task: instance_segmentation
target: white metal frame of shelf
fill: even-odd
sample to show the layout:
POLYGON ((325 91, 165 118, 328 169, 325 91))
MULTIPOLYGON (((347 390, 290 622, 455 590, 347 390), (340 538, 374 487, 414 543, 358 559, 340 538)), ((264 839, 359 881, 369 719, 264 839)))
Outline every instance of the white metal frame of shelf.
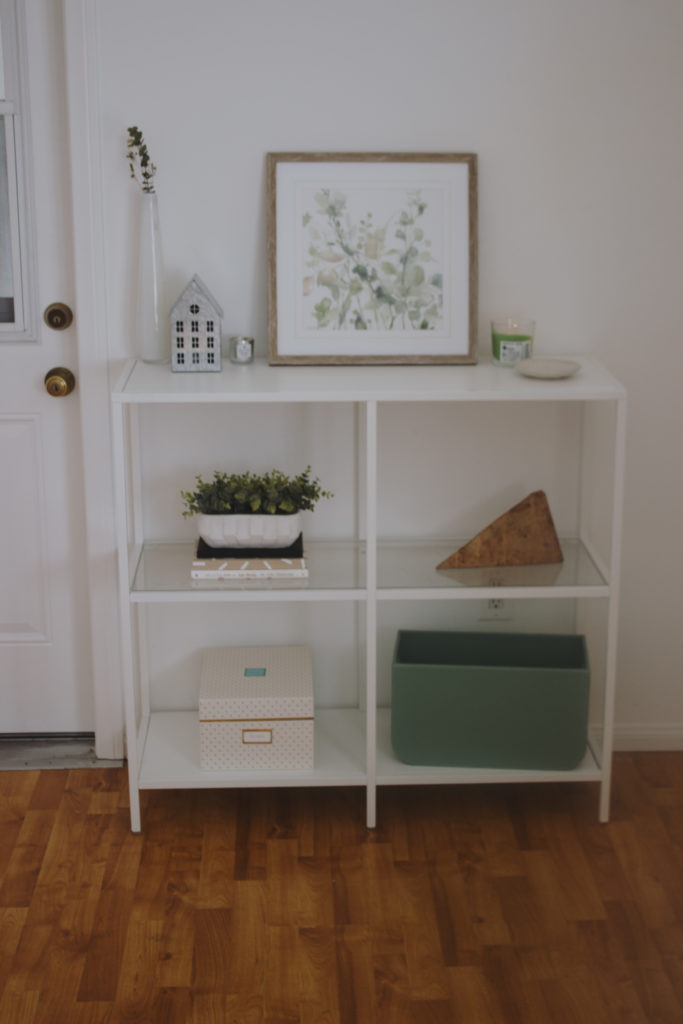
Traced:
POLYGON ((141 830, 139 790, 149 788, 189 788, 361 785, 366 789, 367 826, 376 825, 376 786, 443 783, 595 781, 600 783, 600 821, 608 820, 616 679, 616 646, 625 444, 626 394, 622 386, 596 359, 575 356, 582 367, 575 378, 557 381, 534 381, 488 363, 464 367, 271 367, 260 361, 245 367, 227 367, 217 374, 177 376, 166 368, 129 360, 123 368, 112 395, 113 434, 123 683, 132 830, 141 830), (378 542, 378 408, 384 403, 427 402, 541 402, 613 403, 615 409, 611 495, 611 540, 607 563, 603 562, 581 520, 578 540, 562 541, 568 563, 576 564, 575 575, 550 584, 538 578, 537 568, 504 571, 502 584, 488 585, 485 576, 466 581, 441 574, 437 579, 419 572, 421 561, 433 567, 435 543, 448 555, 458 542, 405 543, 399 573, 392 574, 387 552, 401 542, 378 542), (517 600, 603 598, 608 604, 601 747, 592 745, 581 764, 573 772, 419 767, 399 763, 390 747, 390 710, 377 707, 377 620, 380 601, 485 600, 494 597, 517 600), (363 540, 310 544, 311 577, 303 583, 193 584, 189 577, 189 544, 146 545, 142 530, 142 500, 138 408, 148 404, 322 403, 354 403, 363 413, 358 455, 363 468, 363 540), (315 769, 301 772, 204 772, 199 768, 197 715, 193 712, 157 711, 150 709, 145 609, 150 603, 228 602, 349 601, 365 608, 365 708, 317 709, 315 769), (185 576, 177 567, 188 565, 185 576))

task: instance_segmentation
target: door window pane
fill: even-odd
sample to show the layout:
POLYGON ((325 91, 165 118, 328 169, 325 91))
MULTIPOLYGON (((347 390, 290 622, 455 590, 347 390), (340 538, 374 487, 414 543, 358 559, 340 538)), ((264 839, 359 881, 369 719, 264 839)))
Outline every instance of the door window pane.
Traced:
POLYGON ((6 99, 5 93, 4 72, 3 55, 2 32, 2 23, 0 19, 0 100, 6 99))
POLYGON ((0 323, 13 323, 15 318, 12 255, 12 239, 13 233, 10 212, 10 203, 5 116, 0 116, 0 323))
POLYGON ((26 6, 23 0, 0 0, 0 185, 0 341, 33 340, 36 336, 33 282, 34 260, 34 245, 29 230, 28 202, 31 177, 28 164, 25 110, 28 94, 28 87, 22 25, 26 6))

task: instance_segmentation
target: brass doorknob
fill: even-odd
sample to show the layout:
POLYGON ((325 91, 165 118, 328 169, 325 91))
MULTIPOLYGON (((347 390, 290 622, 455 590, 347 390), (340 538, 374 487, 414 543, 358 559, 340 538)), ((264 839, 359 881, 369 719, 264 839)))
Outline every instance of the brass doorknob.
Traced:
POLYGON ((62 397, 68 395, 74 390, 75 384, 75 377, 71 371, 62 367, 57 367, 50 370, 45 376, 44 381, 47 392, 54 397, 62 397))

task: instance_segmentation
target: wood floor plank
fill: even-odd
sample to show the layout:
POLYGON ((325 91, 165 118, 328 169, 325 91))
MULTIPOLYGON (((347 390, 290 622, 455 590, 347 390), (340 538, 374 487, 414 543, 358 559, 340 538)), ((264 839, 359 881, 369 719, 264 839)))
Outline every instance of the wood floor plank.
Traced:
POLYGON ((472 1022, 479 1024, 510 1024, 504 1015, 495 988, 490 983, 481 967, 467 966, 457 966, 449 968, 449 974, 451 989, 451 1000, 455 1021, 472 1022))
POLYGON ((377 1015, 371 930, 366 926, 350 925, 335 930, 338 979, 339 983, 338 998, 340 1024, 369 1023, 380 1019, 377 1015))
POLYGON ((388 799, 383 801, 381 824, 381 830, 382 841, 388 842, 391 846, 395 863, 406 863, 411 861, 411 854, 410 831, 408 827, 408 821, 410 816, 406 814, 406 802, 403 798, 404 792, 393 789, 388 799))
POLYGON ((491 792, 491 798, 483 801, 479 810, 479 826, 486 853, 487 862, 492 875, 502 877, 523 874, 522 851, 518 843, 518 823, 509 815, 506 804, 507 794, 497 787, 491 792))
POLYGON ((449 997, 449 986, 446 968, 442 956, 438 920, 432 897, 429 867, 425 862, 400 861, 395 864, 395 876, 397 884, 396 897, 402 906, 402 937, 407 966, 411 1001, 438 1001, 449 997))
POLYGON ((375 1011, 379 1019, 390 1024, 406 1024, 412 1015, 407 961, 404 953, 398 951, 392 954, 373 955, 372 961, 374 978, 375 998, 375 1011))
POLYGON ((453 1024, 454 1019, 452 1006, 450 1000, 432 1001, 419 1000, 410 1003, 408 1021, 412 1024, 453 1024))
POLYGON ((4 960, 11 960, 15 954, 24 929, 28 911, 28 907, 8 907, 0 909, 0 957, 4 960))
POLYGON ((50 1024, 59 1019, 64 1006, 73 1006, 76 1002, 85 959, 85 950, 80 944, 74 943, 72 935, 66 930, 59 928, 53 930, 50 943, 41 961, 39 978, 40 990, 40 997, 35 1016, 35 1024, 50 1024))
POLYGON ((334 906, 335 924, 342 926, 349 925, 367 925, 369 915, 366 879, 364 872, 364 845, 344 847, 337 852, 333 859, 334 906))
POLYGON ((449 998, 450 992, 447 969, 442 960, 438 931, 435 924, 430 923, 425 925, 415 924, 404 929, 404 944, 410 1002, 440 1002, 449 998))
MULTIPOLYGON (((13 857, 18 837, 23 827, 24 819, 30 808, 31 797, 39 781, 40 772, 0 772, 0 878, 4 884, 9 863, 13 857)), ((13 906, 11 899, 6 905, 13 906)))
POLYGON ((437 928, 443 963, 447 967, 456 967, 460 960, 460 950, 457 937, 454 918, 451 911, 448 890, 447 878, 438 870, 436 864, 429 864, 430 887, 437 928))
MULTIPOLYGON (((30 808, 33 794, 36 788, 41 782, 41 778, 45 773, 35 770, 0 772, 0 821, 3 831, 10 826, 13 822, 20 825, 26 810, 30 808)), ((66 783, 65 777, 62 782, 66 783)))
POLYGON ((611 831, 611 838, 622 868, 634 894, 642 908, 649 927, 654 929, 672 925, 683 913, 683 852, 670 842, 659 820, 650 823, 648 828, 643 828, 640 821, 617 822, 611 831))
POLYGON ((236 814, 236 849, 234 875, 235 881, 260 880, 265 878, 265 842, 268 826, 267 819, 264 815, 264 795, 262 791, 241 790, 236 794, 237 809, 236 814))
POLYGON ((683 1020, 683 1000, 676 991, 660 953, 655 937, 648 928, 639 905, 634 900, 607 904, 610 948, 610 956, 602 958, 607 971, 614 963, 624 962, 627 966, 629 976, 648 1021, 662 1012, 666 1018, 683 1020))
POLYGON ((298 929, 292 925, 274 925, 268 924, 265 929, 264 946, 264 970, 268 983, 264 990, 264 1024, 297 1024, 300 1020, 300 1001, 301 997, 300 980, 301 971, 298 929))
POLYGON ((525 854, 526 872, 523 876, 499 877, 495 879, 496 890, 513 945, 519 947, 533 947, 539 945, 557 945, 566 933, 566 921, 559 905, 553 899, 549 900, 547 886, 537 884, 538 877, 545 873, 545 866, 547 854, 542 851, 530 851, 525 854))
POLYGON ((235 886, 233 906, 229 909, 197 909, 195 913, 193 990, 204 993, 213 991, 242 996, 263 992, 264 979, 265 905, 264 882, 244 882, 235 886))
POLYGON ((29 990, 21 988, 7 987, 0 999, 0 1021, 16 1024, 31 1024, 35 1021, 40 995, 39 990, 29 990))
POLYGON ((331 897, 331 872, 329 859, 300 858, 298 840, 282 839, 266 841, 266 868, 267 922, 275 925, 294 924, 301 927, 330 926, 334 923, 334 909, 331 897))
POLYGON ((340 1024, 339 994, 339 980, 337 968, 336 941, 335 927, 299 928, 300 1014, 302 1024, 340 1024))
POLYGON ((146 906, 134 904, 129 913, 125 930, 125 937, 114 1000, 124 1014, 134 1018, 145 1018, 154 1021, 153 1012, 155 1000, 160 988, 158 973, 158 952, 161 943, 162 923, 159 919, 149 917, 146 906))
POLYGON ((506 917, 504 904, 498 890, 499 881, 510 882, 508 878, 491 877, 472 870, 468 859, 463 863, 458 855, 443 853, 434 867, 434 882, 435 900, 439 905, 440 920, 439 925, 442 941, 450 944, 449 953, 444 952, 448 966, 478 963, 484 948, 495 937, 505 942, 510 942, 510 924, 506 917))
MULTIPOLYGON (((29 805, 29 810, 46 810, 55 811, 61 802, 68 780, 68 771, 42 771, 36 773, 38 777, 32 793, 29 805)), ((118 786, 114 792, 118 793, 118 786)))
POLYGON ((186 1024, 263 1024, 263 1003, 262 996, 256 993, 249 995, 228 995, 221 993, 193 993, 191 1015, 186 1019, 186 1024))
POLYGON ((404 908, 401 901, 396 898, 397 888, 397 873, 395 869, 393 850, 389 843, 367 843, 361 849, 361 866, 364 883, 364 891, 365 921, 374 926, 392 926, 400 927, 404 918, 404 908))
POLYGON ((15 906, 29 906, 31 901, 54 824, 54 815, 51 811, 28 810, 15 839, 14 848, 3 872, 2 884, 0 888, 0 907, 15 906))
POLYGON ((118 988, 128 926, 134 903, 138 875, 143 847, 139 837, 128 832, 111 842, 96 910, 95 921, 88 948, 78 995, 80 1001, 105 1001, 115 999, 118 988))
POLYGON ((191 990, 194 965, 195 923, 194 914, 185 901, 177 899, 167 904, 163 918, 158 953, 158 971, 159 985, 164 988, 181 987, 191 990))
POLYGON ((201 859, 196 906, 208 908, 231 907, 233 899, 236 853, 236 826, 234 800, 232 801, 219 801, 207 809, 203 823, 201 859))

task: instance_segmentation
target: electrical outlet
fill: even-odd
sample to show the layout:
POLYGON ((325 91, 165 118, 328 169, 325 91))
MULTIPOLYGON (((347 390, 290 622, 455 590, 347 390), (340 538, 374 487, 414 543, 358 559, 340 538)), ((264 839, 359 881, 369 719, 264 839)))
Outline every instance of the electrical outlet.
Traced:
POLYGON ((485 601, 479 618, 480 621, 508 621, 511 619, 510 606, 501 598, 492 598, 485 601))
MULTIPOLYGON (((505 601, 502 597, 494 597, 482 603, 482 608, 479 617, 479 621, 510 621, 512 617, 510 603, 505 601)), ((505 582, 502 571, 498 572, 493 570, 487 582, 487 586, 494 588, 503 586, 505 582)))

